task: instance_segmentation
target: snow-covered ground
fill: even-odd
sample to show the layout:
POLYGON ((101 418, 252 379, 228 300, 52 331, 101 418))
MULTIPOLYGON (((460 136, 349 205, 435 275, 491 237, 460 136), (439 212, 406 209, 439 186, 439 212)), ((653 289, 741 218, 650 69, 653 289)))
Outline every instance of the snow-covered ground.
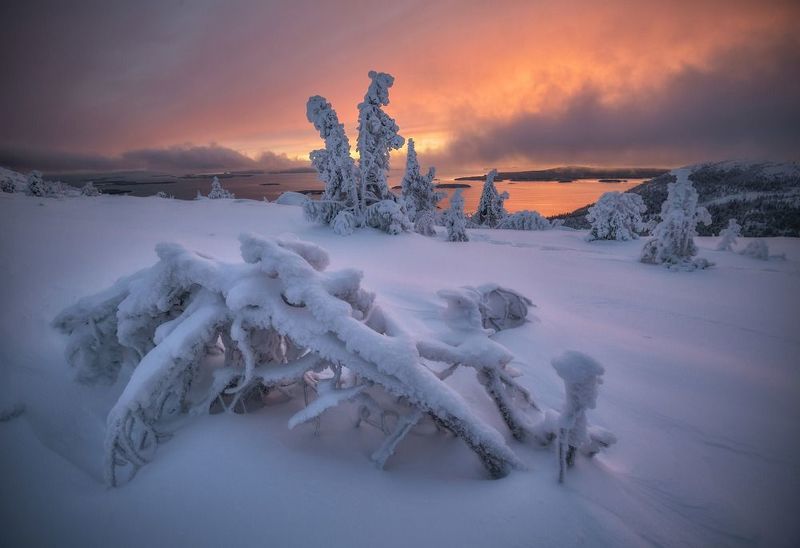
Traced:
MULTIPOLYGON (((717 263, 713 269, 684 273, 636 262, 643 242, 584 242, 585 232, 562 230, 532 232, 473 230, 468 244, 407 234, 392 237, 367 229, 345 238, 304 222, 300 208, 250 201, 186 201, 123 197, 46 199, 0 193, 0 411, 24 402, 25 413, 0 425, 0 545, 117 546, 676 546, 797 546, 800 542, 800 443, 797 438, 800 396, 800 239, 769 239, 770 252, 786 254, 787 259, 766 261, 714 250, 717 238, 698 238, 701 255, 717 263), (378 293, 378 301, 412 330, 436 319, 442 305, 435 290, 494 281, 526 294, 537 304, 535 321, 494 337, 517 354, 520 380, 545 406, 560 406, 564 386, 548 362, 568 348, 588 353, 606 366, 605 383, 589 420, 616 433, 620 442, 591 461, 581 457, 563 485, 558 485, 556 452, 507 441, 529 468, 489 481, 475 455, 453 437, 417 435, 402 444, 383 472, 367 460, 380 441, 373 431, 354 427, 340 408, 323 417, 320 437, 309 424, 288 431, 287 419, 298 410, 296 403, 265 408, 249 415, 213 415, 189 419, 128 485, 112 490, 101 483, 105 416, 123 387, 87 387, 76 384, 63 356, 64 339, 49 324, 64 307, 155 261, 154 244, 171 240, 226 261, 238 262, 240 232, 273 235, 290 232, 324 246, 332 256, 331 268, 354 267, 365 270, 364 285, 378 293)), ((506 431, 472 371, 463 370, 450 379, 502 431, 506 431)))

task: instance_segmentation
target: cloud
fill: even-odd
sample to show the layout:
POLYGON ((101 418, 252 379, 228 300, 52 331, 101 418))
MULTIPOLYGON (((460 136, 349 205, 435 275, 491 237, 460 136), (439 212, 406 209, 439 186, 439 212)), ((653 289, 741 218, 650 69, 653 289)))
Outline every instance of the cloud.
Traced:
POLYGON ((609 161, 666 165, 735 157, 796 160, 800 151, 800 44, 795 38, 776 43, 729 50, 713 59, 707 68, 685 67, 677 72, 658 89, 634 92, 615 102, 608 102, 596 86, 586 86, 566 99, 561 108, 544 112, 526 112, 502 121, 483 120, 471 128, 459 131, 436 161, 449 164, 527 161, 539 164, 575 163, 603 164, 609 161))
POLYGON ((36 149, 18 149, 10 148, 0 149, 0 165, 13 169, 24 171, 36 169, 48 172, 93 171, 106 171, 140 169, 180 174, 192 172, 253 169, 275 170, 308 166, 307 162, 291 159, 284 154, 265 151, 255 160, 233 149, 213 144, 198 146, 189 144, 172 146, 163 148, 146 148, 127 151, 118 156, 107 156, 36 149))

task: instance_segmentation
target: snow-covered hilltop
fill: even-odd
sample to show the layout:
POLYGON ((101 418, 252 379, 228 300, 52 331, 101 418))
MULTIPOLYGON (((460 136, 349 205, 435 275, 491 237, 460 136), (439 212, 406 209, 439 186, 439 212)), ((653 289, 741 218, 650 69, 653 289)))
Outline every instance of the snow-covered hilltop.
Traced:
MULTIPOLYGON (((768 236, 800 236, 800 164, 793 162, 785 163, 729 161, 723 162, 698 164, 685 168, 691 170, 690 178, 699 195, 699 205, 707 208, 713 220, 709 225, 698 227, 699 235, 715 235, 727 225, 729 219, 734 218, 742 225, 742 235, 753 237, 768 236)), ((654 218, 667 195, 667 185, 675 178, 670 172, 650 180, 627 191, 641 195, 647 208, 644 218, 646 222, 654 218)), ((586 218, 589 205, 568 214, 555 216, 554 219, 563 219, 566 226, 577 228, 589 228, 586 218)))

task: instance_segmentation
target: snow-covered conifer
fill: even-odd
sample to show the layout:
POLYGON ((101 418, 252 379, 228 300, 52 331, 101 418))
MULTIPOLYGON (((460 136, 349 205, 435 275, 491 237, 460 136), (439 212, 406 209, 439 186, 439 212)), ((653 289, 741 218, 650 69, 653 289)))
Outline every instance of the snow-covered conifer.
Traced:
POLYGON ((93 197, 99 196, 101 193, 93 184, 90 180, 82 187, 80 191, 82 196, 86 196, 93 197))
POLYGON ((615 192, 605 192, 592 207, 588 209, 587 219, 591 224, 591 230, 586 240, 612 240, 625 241, 639 238, 639 233, 644 230, 642 215, 647 209, 641 196, 634 193, 615 192))
POLYGON ((450 205, 443 215, 443 223, 447 230, 447 239, 450 241, 463 242, 470 240, 466 232, 467 220, 464 211, 464 201, 461 188, 456 190, 450 200, 450 205))
POLYGON ((389 88, 394 84, 394 77, 386 73, 371 71, 367 74, 371 80, 363 102, 358 105, 358 136, 357 149, 359 153, 359 164, 361 180, 361 196, 367 205, 382 200, 395 199, 388 187, 386 178, 389 167, 389 151, 403 147, 405 139, 398 134, 399 128, 394 119, 385 113, 381 107, 389 105, 389 88))
POLYGON ((472 221, 479 225, 494 228, 507 214, 504 206, 504 202, 508 197, 508 193, 504 192, 499 194, 494 183, 494 180, 497 174, 497 170, 493 169, 487 175, 483 188, 477 211, 472 217, 472 221))
POLYGON ((524 210, 512 214, 508 214, 499 221, 495 227, 498 229, 524 230, 546 230, 551 228, 551 224, 549 220, 536 211, 524 210))
POLYGON ((721 230, 719 235, 720 239, 717 245, 716 249, 720 251, 732 251, 733 246, 741 235, 741 227, 735 218, 730 218, 727 227, 721 230))
POLYGON ((417 218, 427 212, 435 212, 437 203, 441 200, 444 194, 435 190, 433 181, 435 177, 435 168, 431 167, 426 175, 422 175, 415 148, 414 140, 410 138, 407 145, 407 154, 406 169, 402 181, 402 196, 410 220, 416 222, 417 218))
POLYGON ((44 180, 41 172, 34 170, 27 175, 26 182, 27 183, 26 190, 26 194, 32 196, 43 197, 47 195, 47 184, 44 180))
POLYGON ((550 362, 565 383, 565 403, 560 417, 558 441, 559 471, 559 482, 563 482, 566 467, 573 465, 575 452, 591 441, 587 427, 586 410, 595 408, 598 394, 598 388, 601 383, 604 369, 598 362, 589 356, 576 351, 568 351, 550 362))
POLYGON ((315 127, 324 141, 325 148, 312 151, 310 157, 312 165, 317 171, 321 180, 326 185, 320 200, 308 200, 304 205, 305 214, 310 220, 330 225, 340 211, 349 210, 356 221, 363 222, 364 213, 359 194, 359 182, 358 171, 350 154, 350 143, 332 105, 322 96, 311 96, 307 103, 307 118, 315 127))
POLYGON ((668 196, 662 205, 661 220, 652 232, 653 238, 646 242, 641 252, 641 261, 650 264, 663 264, 671 269, 690 270, 712 266, 710 262, 704 259, 692 259, 698 252, 693 239, 697 234, 696 229, 697 223, 710 224, 711 218, 706 208, 697 205, 698 195, 689 179, 690 169, 684 168, 675 171, 676 181, 668 185, 668 196))
POLYGON ((208 196, 209 199, 231 199, 235 198, 235 195, 223 188, 223 187, 217 176, 214 176, 212 180, 211 186, 211 190, 208 196))

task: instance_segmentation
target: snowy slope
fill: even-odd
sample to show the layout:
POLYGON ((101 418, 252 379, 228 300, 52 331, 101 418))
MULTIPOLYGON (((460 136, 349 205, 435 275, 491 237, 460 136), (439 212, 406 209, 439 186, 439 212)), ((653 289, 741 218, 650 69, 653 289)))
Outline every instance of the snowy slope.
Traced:
MULTIPOLYGON (((796 425, 800 415, 798 357, 800 348, 800 240, 769 238, 771 253, 786 253, 787 261, 764 261, 713 250, 717 238, 698 238, 701 254, 718 264, 705 272, 677 273, 636 262, 642 241, 585 243, 585 231, 470 231, 472 242, 457 244, 410 234, 392 237, 366 230, 345 239, 304 221, 299 207, 233 200, 191 202, 127 197, 44 199, 0 193, 0 336, 0 410, 23 401, 24 415, 0 425, 0 465, 3 497, 0 503, 1 545, 298 546, 638 546, 642 545, 737 546, 793 546, 800 542, 796 513, 800 502, 800 471, 796 425), (154 244, 171 240, 224 260, 238 261, 238 233, 275 235, 289 231, 329 249, 333 268, 356 267, 365 270, 364 285, 378 293, 378 300, 411 329, 432 329, 443 305, 435 290, 495 281, 532 297, 537 321, 498 334, 496 339, 516 353, 522 382, 545 406, 561 405, 563 386, 548 361, 568 348, 595 356, 607 370, 592 421, 615 432, 621 441, 595 460, 580 459, 562 487, 558 483, 555 451, 508 442, 529 467, 498 481, 487 480, 476 457, 460 442, 448 437, 419 435, 405 442, 383 472, 367 461, 379 441, 372 430, 352 428, 351 418, 337 412, 323 417, 321 435, 315 438, 313 425, 286 428, 297 404, 269 407, 249 415, 213 415, 188 420, 131 483, 111 491, 100 482, 104 418, 124 386, 88 388, 74 384, 62 354, 64 341, 48 324, 66 306, 155 261, 154 244)), ((451 379, 504 432, 485 393, 466 369, 451 379)))

